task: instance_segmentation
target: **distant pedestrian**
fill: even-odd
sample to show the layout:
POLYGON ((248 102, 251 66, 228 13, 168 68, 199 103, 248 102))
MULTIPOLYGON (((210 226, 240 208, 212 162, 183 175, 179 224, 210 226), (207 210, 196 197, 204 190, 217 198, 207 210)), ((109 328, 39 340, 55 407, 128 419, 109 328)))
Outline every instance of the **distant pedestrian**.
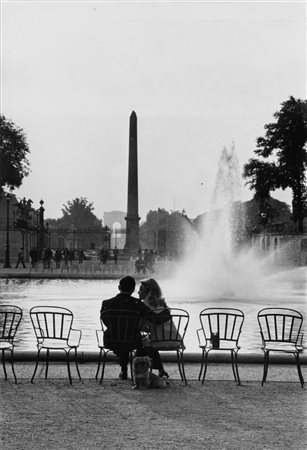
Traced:
POLYGON ((66 267, 68 264, 68 262, 70 258, 70 253, 68 248, 66 246, 63 251, 64 263, 66 267))
POLYGON ((115 245, 115 247, 113 251, 114 259, 114 263, 117 264, 118 259, 119 251, 115 245))
POLYGON ((52 251, 48 246, 45 250, 45 267, 50 268, 51 264, 52 257, 53 255, 52 251))
POLYGON ((15 268, 18 268, 20 262, 23 266, 23 268, 26 268, 24 261, 24 256, 23 249, 22 247, 19 251, 17 256, 18 256, 17 262, 15 268))
POLYGON ((146 272, 146 265, 144 259, 140 257, 135 262, 135 268, 137 272, 137 273, 141 273, 141 271, 144 275, 146 272))
POLYGON ((60 263, 62 258, 62 254, 60 249, 58 247, 55 252, 54 259, 56 264, 56 268, 60 268, 60 263))
POLYGON ((37 249, 34 247, 32 247, 29 253, 29 254, 31 260, 31 264, 32 268, 35 268, 37 263, 38 256, 37 249))
POLYGON ((80 249, 78 253, 79 263, 82 264, 85 258, 85 255, 83 249, 80 249))

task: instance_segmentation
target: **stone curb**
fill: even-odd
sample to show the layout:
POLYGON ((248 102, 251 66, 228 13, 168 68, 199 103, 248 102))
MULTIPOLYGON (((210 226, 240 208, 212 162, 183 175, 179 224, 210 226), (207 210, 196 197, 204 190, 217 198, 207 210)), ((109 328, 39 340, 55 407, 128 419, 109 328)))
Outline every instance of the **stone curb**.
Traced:
MULTIPOLYGON (((264 361, 262 353, 249 353, 251 354, 244 353, 238 355, 238 362, 241 364, 263 364, 264 361)), ((25 362, 29 362, 36 361, 37 353, 36 351, 16 351, 14 353, 14 361, 25 362)), ((270 355, 270 363, 277 364, 285 364, 296 365, 295 358, 290 355, 281 355, 276 353, 270 355)), ((78 354, 78 362, 83 363, 98 362, 99 352, 79 351, 78 354)), ((209 355, 209 361, 215 363, 227 363, 231 362, 230 354, 229 352, 221 353, 213 353, 212 351, 209 355)), ((50 361, 61 362, 66 361, 66 355, 64 351, 56 351, 50 351, 49 358, 50 361)), ((184 363, 200 363, 201 359, 201 353, 184 353, 184 363)), ((171 362, 176 363, 176 357, 175 353, 161 352, 161 359, 166 362, 171 362)), ((301 355, 300 359, 301 365, 307 365, 307 355, 301 355)), ((117 361, 117 359, 112 353, 106 358, 110 361, 117 361)), ((45 353, 42 352, 40 357, 43 361, 45 358, 45 353)), ((69 356, 72 360, 74 356, 73 350, 69 356)), ((9 353, 6 353, 5 357, 9 360, 10 356, 9 353)))

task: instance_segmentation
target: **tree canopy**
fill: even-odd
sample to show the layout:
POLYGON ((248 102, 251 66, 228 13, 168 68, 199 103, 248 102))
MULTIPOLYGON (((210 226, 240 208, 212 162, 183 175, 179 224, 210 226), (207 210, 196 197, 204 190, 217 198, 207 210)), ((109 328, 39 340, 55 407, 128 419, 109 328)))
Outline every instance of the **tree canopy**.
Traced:
POLYGON ((192 226, 190 221, 184 212, 174 211, 169 212, 164 209, 159 208, 157 211, 150 210, 147 215, 145 223, 140 228, 140 234, 142 247, 157 250, 161 254, 168 254, 174 256, 180 256, 188 244, 189 237, 192 229, 192 226))
POLYGON ((282 103, 280 111, 274 113, 275 122, 264 125, 265 132, 265 136, 257 138, 257 149, 253 151, 257 156, 264 159, 250 159, 248 163, 244 166, 244 171, 243 175, 246 179, 251 189, 255 191, 255 196, 262 203, 269 198, 269 192, 279 188, 283 189, 288 188, 292 188, 292 213, 294 222, 297 223, 299 233, 303 231, 303 219, 306 213, 306 188, 305 184, 306 178, 307 156, 306 146, 307 138, 307 102, 290 96, 289 100, 282 103), (274 158, 273 162, 263 161, 270 157, 274 158))
POLYGON ((29 149, 25 134, 22 129, 16 126, 12 121, 5 118, 5 116, 0 114, 0 194, 6 186, 11 190, 21 185, 23 178, 29 174, 29 162, 27 159, 27 154, 29 153, 29 149))
POLYGON ((63 204, 62 212, 63 216, 56 220, 49 220, 50 225, 55 226, 66 228, 74 227, 75 228, 101 228, 102 224, 101 220, 97 218, 93 211, 94 210, 93 203, 89 203, 86 197, 80 197, 67 202, 67 204, 63 204))

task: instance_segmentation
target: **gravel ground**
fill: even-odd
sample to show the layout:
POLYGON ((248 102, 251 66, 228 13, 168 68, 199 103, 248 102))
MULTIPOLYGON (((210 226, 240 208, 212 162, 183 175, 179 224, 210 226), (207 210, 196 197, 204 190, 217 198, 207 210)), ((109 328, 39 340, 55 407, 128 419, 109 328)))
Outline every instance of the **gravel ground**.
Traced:
MULTIPOLYGON (((20 363, 15 366, 19 384, 14 384, 11 377, 6 382, 1 373, 1 450, 23 449, 48 450, 90 449, 204 449, 293 449, 298 450, 307 448, 306 403, 306 389, 301 389, 295 365, 272 365, 269 370, 268 380, 264 387, 261 386, 262 366, 255 364, 241 364, 240 371, 242 386, 237 386, 232 378, 231 368, 224 364, 211 364, 208 368, 208 380, 203 385, 197 380, 199 364, 187 364, 186 371, 189 382, 187 387, 179 379, 175 364, 167 364, 166 368, 171 376, 171 387, 163 390, 133 391, 131 380, 123 381, 118 379, 118 365, 108 364, 102 386, 94 380, 96 364, 85 364, 80 367, 83 383, 74 377, 72 387, 68 382, 65 364, 51 363, 48 379, 44 379, 43 366, 38 372, 33 385, 29 380, 32 374, 33 363, 20 363)), ((303 370, 306 379, 306 365, 303 370)))

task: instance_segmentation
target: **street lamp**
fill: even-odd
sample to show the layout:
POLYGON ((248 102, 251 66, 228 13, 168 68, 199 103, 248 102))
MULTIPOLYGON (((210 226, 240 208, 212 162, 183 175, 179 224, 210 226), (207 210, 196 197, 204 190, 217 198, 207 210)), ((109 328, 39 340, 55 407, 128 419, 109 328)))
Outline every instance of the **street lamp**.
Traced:
POLYGON ((10 252, 9 233, 9 204, 11 197, 11 196, 8 192, 5 196, 5 198, 7 202, 7 214, 6 233, 6 239, 5 258, 5 262, 3 267, 6 268, 11 268, 10 259, 10 252))
POLYGON ((117 228, 115 228, 114 232, 115 230, 115 246, 117 249, 117 228))
POLYGON ((266 224, 267 214, 266 212, 261 212, 260 217, 261 215, 263 227, 263 232, 265 233, 266 224))

